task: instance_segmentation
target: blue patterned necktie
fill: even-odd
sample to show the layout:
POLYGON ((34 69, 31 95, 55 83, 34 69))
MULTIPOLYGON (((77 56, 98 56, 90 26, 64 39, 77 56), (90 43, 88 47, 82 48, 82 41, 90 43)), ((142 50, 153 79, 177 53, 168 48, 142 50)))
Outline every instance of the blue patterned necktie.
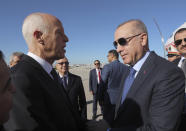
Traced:
POLYGON ((136 69, 135 71, 135 69, 131 67, 130 70, 130 72, 128 76, 125 81, 124 86, 122 97, 121 102, 121 105, 125 99, 130 88, 135 78, 136 69))

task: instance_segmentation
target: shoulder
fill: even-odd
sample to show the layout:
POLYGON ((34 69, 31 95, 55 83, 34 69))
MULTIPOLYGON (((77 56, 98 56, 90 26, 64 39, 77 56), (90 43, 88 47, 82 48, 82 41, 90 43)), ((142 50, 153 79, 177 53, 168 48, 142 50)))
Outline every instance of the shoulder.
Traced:
POLYGON ((11 74, 31 74, 36 71, 35 70, 28 62, 27 62, 23 60, 24 61, 20 61, 18 64, 11 68, 11 74))
POLYGON ((90 69, 90 73, 94 72, 96 69, 92 69, 91 71, 90 69))
POLYGON ((181 59, 182 58, 178 58, 174 60, 173 63, 177 64, 178 66, 178 64, 181 59))
POLYGON ((79 80, 81 80, 81 77, 80 76, 75 74, 69 73, 69 77, 79 80))
POLYGON ((163 58, 159 56, 154 53, 153 55, 154 55, 152 58, 154 62, 155 66, 156 64, 156 69, 159 73, 163 74, 163 73, 171 75, 169 74, 175 74, 173 73, 179 74, 183 74, 181 69, 174 63, 170 62, 164 58, 163 58))

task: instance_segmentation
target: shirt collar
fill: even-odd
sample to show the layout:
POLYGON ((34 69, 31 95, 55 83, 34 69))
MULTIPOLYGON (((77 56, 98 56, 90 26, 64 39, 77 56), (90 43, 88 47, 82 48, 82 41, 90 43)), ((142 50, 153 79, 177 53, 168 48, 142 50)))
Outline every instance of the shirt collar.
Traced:
POLYGON ((178 64, 178 67, 181 67, 182 63, 183 60, 186 59, 185 57, 181 56, 181 58, 178 64))
POLYGON ((144 56, 136 63, 133 67, 136 71, 137 72, 140 70, 143 64, 149 55, 150 53, 150 51, 146 52, 144 56))
POLYGON ((39 63, 48 74, 50 74, 50 73, 52 70, 52 65, 45 60, 38 56, 30 52, 28 52, 27 55, 31 57, 39 63))
POLYGON ((67 77, 68 77, 68 72, 64 75, 62 75, 59 73, 60 78, 67 77))

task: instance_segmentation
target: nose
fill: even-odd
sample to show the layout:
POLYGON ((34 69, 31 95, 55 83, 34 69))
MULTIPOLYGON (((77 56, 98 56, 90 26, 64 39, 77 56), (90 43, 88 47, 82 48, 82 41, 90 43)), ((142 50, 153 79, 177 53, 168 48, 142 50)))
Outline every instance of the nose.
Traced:
POLYGON ((68 38, 65 34, 64 36, 64 41, 67 42, 70 40, 68 38))
POLYGON ((121 50, 123 46, 122 46, 119 44, 117 44, 117 49, 116 50, 119 54, 121 51, 123 50, 121 50))
POLYGON ((186 43, 184 39, 182 41, 182 45, 184 45, 185 47, 186 43))

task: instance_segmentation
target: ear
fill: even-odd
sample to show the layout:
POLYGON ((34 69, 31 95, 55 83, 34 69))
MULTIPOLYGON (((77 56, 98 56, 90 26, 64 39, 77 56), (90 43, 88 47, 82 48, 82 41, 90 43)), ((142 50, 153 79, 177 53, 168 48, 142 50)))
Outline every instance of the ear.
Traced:
POLYGON ((142 33, 140 39, 141 37, 141 45, 144 47, 146 47, 148 43, 148 37, 146 33, 142 33))
POLYGON ((44 44, 44 41, 42 37, 43 33, 40 31, 38 31, 36 30, 33 35, 37 42, 38 40, 38 43, 43 44, 44 44))

